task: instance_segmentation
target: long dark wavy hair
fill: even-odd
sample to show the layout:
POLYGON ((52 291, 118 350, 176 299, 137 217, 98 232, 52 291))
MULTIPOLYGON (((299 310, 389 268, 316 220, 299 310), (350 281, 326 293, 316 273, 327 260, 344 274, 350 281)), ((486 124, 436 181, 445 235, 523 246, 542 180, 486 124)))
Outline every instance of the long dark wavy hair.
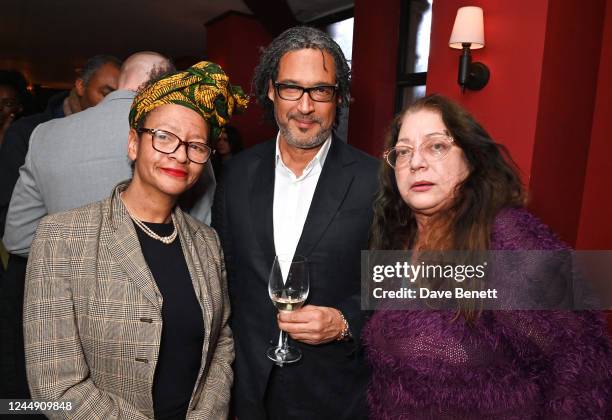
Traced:
MULTIPOLYGON (((437 230, 433 242, 427 242, 427 249, 434 250, 483 251, 489 249, 491 229, 494 217, 502 208, 522 206, 525 201, 525 195, 517 167, 504 146, 493 141, 483 127, 463 107, 440 95, 430 95, 416 101, 399 113, 393 121, 386 139, 385 150, 396 145, 404 115, 422 110, 429 110, 439 113, 447 129, 457 145, 461 148, 468 163, 469 171, 467 178, 456 187, 453 203, 434 219, 439 222, 433 224, 437 230)), ((370 248, 376 250, 387 250, 410 249, 414 247, 417 236, 417 226, 413 212, 402 199, 398 190, 393 169, 383 161, 379 174, 379 190, 374 205, 374 218, 370 233, 370 248)))
MULTIPOLYGON (((468 164, 469 176, 456 186, 451 204, 434 216, 428 224, 426 237, 417 239, 418 231, 414 213, 403 200, 399 192, 393 168, 383 162, 379 174, 379 191, 374 203, 374 218, 370 233, 370 248, 374 250, 416 250, 420 256, 435 263, 436 259, 449 257, 435 251, 463 251, 455 258, 455 264, 473 264, 480 260, 478 254, 489 249, 492 224, 497 212, 506 207, 524 206, 525 196, 517 167, 504 146, 495 142, 478 122, 465 109, 441 95, 430 95, 418 100, 403 110, 393 121, 387 136, 385 150, 393 147, 397 142, 403 119, 407 114, 423 110, 428 110, 439 113, 449 133, 463 152, 468 164)), ((454 321, 462 317, 469 325, 480 315, 483 303, 473 299, 457 299, 454 321)), ((453 279, 428 284, 438 289, 449 289, 456 285, 453 279)), ((487 278, 472 281, 463 287, 472 290, 482 290, 487 278)))

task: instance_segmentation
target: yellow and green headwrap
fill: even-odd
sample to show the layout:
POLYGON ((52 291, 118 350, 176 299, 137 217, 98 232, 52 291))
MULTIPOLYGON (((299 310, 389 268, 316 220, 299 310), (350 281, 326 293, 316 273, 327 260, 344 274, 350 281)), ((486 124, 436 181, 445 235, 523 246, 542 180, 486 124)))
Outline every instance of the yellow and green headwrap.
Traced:
POLYGON ((212 138, 216 139, 220 133, 222 127, 228 123, 232 114, 246 109, 249 98, 239 86, 233 86, 229 83, 229 79, 220 66, 211 62, 203 61, 194 65, 185 71, 176 73, 155 82, 138 93, 133 102, 130 110, 129 121, 131 127, 136 128, 141 119, 154 109, 164 104, 178 104, 189 108, 200 114, 210 125, 212 138))

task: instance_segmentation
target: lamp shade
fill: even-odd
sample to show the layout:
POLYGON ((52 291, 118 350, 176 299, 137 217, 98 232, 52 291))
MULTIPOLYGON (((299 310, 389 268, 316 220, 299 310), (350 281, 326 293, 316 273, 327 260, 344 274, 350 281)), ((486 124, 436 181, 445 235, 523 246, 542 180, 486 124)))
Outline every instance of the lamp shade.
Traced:
POLYGON ((482 8, 473 6, 466 6, 458 9, 451 36, 449 41, 449 45, 451 48, 462 49, 462 43, 471 43, 470 49, 476 49, 483 48, 485 44, 484 36, 483 12, 482 8))

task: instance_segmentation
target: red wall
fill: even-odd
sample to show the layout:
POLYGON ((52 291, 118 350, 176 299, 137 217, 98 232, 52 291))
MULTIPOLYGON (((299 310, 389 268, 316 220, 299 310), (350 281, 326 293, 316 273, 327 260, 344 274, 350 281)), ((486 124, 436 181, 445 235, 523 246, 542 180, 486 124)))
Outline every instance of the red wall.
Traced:
POLYGON ((546 30, 547 2, 540 0, 518 0, 511 2, 504 0, 485 0, 475 1, 445 0, 433 2, 432 27, 427 85, 427 93, 439 93, 449 97, 465 106, 485 127, 493 138, 506 145, 523 173, 525 182, 529 181, 537 121, 537 114, 546 30), (460 51, 449 48, 448 44, 457 9, 467 5, 479 6, 484 9, 485 48, 471 52, 473 60, 483 62, 489 67, 491 74, 489 83, 482 91, 467 91, 462 95, 456 80, 460 51))
MULTIPOLYGON (((236 13, 230 13, 207 24, 207 49, 208 59, 221 65, 230 78, 232 84, 241 86, 246 93, 251 92, 251 80, 260 55, 260 49, 266 46, 272 41, 272 37, 254 17, 236 13)), ((273 137, 277 132, 271 125, 263 122, 263 114, 262 109, 252 96, 249 106, 245 113, 232 118, 232 125, 236 127, 242 135, 245 147, 255 144, 273 137)))
POLYGON ((587 164, 597 87, 597 75, 599 66, 605 1, 595 0, 585 2, 581 0, 567 0, 563 1, 549 1, 545 50, 537 120, 536 139, 529 187, 531 195, 530 207, 559 233, 562 238, 575 246, 577 236, 587 164))
MULTIPOLYGON (((597 91, 591 136, 591 140, 582 199, 582 203, 576 248, 581 249, 612 250, 612 143, 609 138, 612 130, 612 1, 607 1, 598 77, 597 91)), ((608 312, 609 333, 612 334, 612 312, 608 312)))
POLYGON ((468 108, 496 140, 506 145, 522 171, 530 196, 530 208, 568 242, 580 249, 612 249, 612 144, 609 140, 612 126, 612 0, 577 1, 519 0, 511 2, 500 0, 462 1, 461 0, 434 1, 427 90, 450 96, 468 108), (474 60, 485 62, 491 71, 491 81, 482 91, 461 93, 455 82, 458 54, 448 48, 447 44, 457 7, 475 5, 484 9, 486 48, 472 52, 474 60))
POLYGON ((591 136, 586 178, 584 186, 578 236, 576 247, 582 249, 612 249, 612 143, 611 139, 612 133, 612 1, 608 0, 606 8, 604 30, 598 78, 598 87, 591 136))
POLYGON ((484 0, 476 1, 446 0, 434 2, 427 91, 441 93, 454 99, 471 111, 497 141, 506 145, 521 170, 530 195, 529 207, 570 244, 575 244, 577 237, 597 83, 597 75, 601 46, 601 36, 605 1, 599 0, 586 2, 578 0, 555 1, 541 0, 484 0), (457 65, 459 53, 447 46, 457 8, 466 5, 476 5, 484 9, 486 48, 472 52, 474 61, 483 61, 491 70, 491 81, 482 91, 461 93, 456 82, 457 65))
POLYGON ((350 108, 348 131, 348 143, 373 155, 381 155, 384 141, 384 134, 393 117, 394 111, 395 86, 397 63, 400 5, 399 1, 384 1, 356 0, 354 10, 353 53, 351 92, 353 99, 350 108))

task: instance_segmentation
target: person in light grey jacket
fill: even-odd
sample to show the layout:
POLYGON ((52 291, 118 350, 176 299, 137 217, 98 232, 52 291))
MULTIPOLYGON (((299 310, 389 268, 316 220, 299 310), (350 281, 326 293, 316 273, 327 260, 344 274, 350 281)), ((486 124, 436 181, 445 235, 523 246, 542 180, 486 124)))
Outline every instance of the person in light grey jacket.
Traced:
MULTIPOLYGON (((128 57, 122 66, 117 90, 107 95, 101 103, 84 111, 65 118, 53 120, 38 126, 32 134, 28 153, 12 195, 6 221, 3 243, 8 251, 17 255, 27 257, 38 224, 44 216, 76 208, 105 198, 110 190, 120 182, 131 178, 131 167, 126 151, 129 128, 128 119, 129 110, 136 92, 153 75, 174 69, 167 58, 155 52, 140 52, 128 57)), ((215 182, 211 166, 207 164, 203 173, 188 199, 189 207, 184 209, 201 222, 210 223, 210 211, 214 194, 215 182)))

